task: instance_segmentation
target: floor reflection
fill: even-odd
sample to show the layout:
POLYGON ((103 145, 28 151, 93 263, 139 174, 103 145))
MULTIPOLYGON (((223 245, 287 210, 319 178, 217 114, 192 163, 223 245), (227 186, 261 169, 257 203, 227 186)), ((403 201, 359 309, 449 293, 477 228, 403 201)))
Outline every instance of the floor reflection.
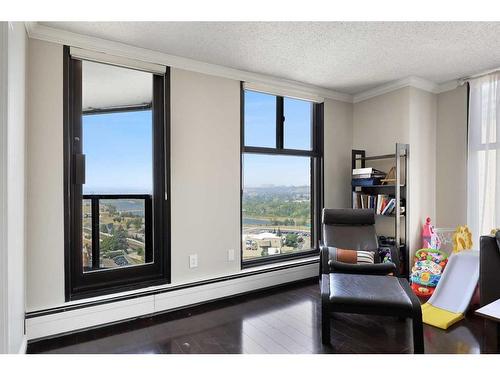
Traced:
MULTIPOLYGON (((283 287, 250 295, 245 295, 152 317, 29 344, 28 349, 29 353, 135 353, 210 354, 225 353, 229 354, 294 353, 298 354, 317 353, 412 353, 412 326, 410 321, 401 321, 393 317, 350 314, 334 314, 331 323, 331 346, 323 346, 320 338, 321 306, 320 295, 317 281, 283 287)), ((425 353, 466 353, 495 352, 485 349, 484 340, 488 331, 494 339, 496 329, 484 329, 484 320, 471 313, 465 319, 447 331, 424 325, 425 353)))
POLYGON ((463 325, 459 325, 446 331, 430 326, 425 326, 424 333, 426 348, 426 353, 453 354, 481 354, 481 343, 474 335, 469 328, 463 325))
POLYGON ((243 353, 252 354, 271 353, 280 354, 284 353, 305 354, 315 352, 314 337, 317 335, 315 323, 315 304, 311 301, 302 301, 304 302, 293 303, 286 307, 278 308, 266 313, 259 314, 253 317, 244 318, 242 324, 242 345, 243 353))

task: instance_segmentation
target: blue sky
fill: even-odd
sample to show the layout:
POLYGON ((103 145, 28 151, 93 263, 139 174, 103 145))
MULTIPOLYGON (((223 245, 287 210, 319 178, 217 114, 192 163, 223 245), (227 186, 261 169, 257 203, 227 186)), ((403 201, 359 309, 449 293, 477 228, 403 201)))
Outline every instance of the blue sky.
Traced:
MULTIPOLYGON (((95 193, 152 193, 152 123, 151 110, 83 116, 83 151, 86 156, 86 183, 84 187, 84 194, 95 193)), ((246 154, 244 158, 244 178, 245 186, 279 185, 296 186, 310 185, 310 159, 306 157, 256 155, 246 154)), ((276 105, 274 96, 247 91, 245 95, 245 143, 250 146, 275 147, 275 115, 276 105)), ((285 121, 285 148, 311 149, 310 123, 311 103, 285 97, 284 107, 285 121)))
MULTIPOLYGON (((310 184, 310 159, 305 157, 247 154, 244 158, 244 185, 250 187, 256 187, 269 184, 302 186, 310 184)), ((245 91, 245 142, 246 146, 275 147, 276 143, 276 105, 275 96, 249 91, 245 91)), ((311 150, 311 103, 297 99, 285 98, 284 103, 285 128, 284 137, 284 147, 292 149, 311 150)))
POLYGON ((83 152, 86 156, 86 183, 84 187, 84 193, 152 193, 152 116, 151 111, 137 111, 83 116, 83 152))
POLYGON ((249 187, 256 187, 270 185, 274 185, 279 186, 283 185, 288 186, 304 186, 310 184, 310 159, 307 157, 285 156, 277 155, 245 154, 243 160, 243 176, 244 186, 249 187))

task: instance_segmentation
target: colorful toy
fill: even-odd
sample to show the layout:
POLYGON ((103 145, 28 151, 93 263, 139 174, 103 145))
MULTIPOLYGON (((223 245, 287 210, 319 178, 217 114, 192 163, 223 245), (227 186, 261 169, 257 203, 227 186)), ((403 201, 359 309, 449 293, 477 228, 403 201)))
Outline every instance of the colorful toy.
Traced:
POLYGON ((410 279, 412 283, 412 288, 416 295, 422 297, 430 297, 433 293, 439 281, 448 261, 448 257, 447 254, 437 249, 425 248, 417 251, 414 258, 415 259, 415 263, 412 269, 410 279))
POLYGON ((472 234, 466 224, 462 226, 458 226, 452 238, 453 244, 453 253, 457 253, 464 250, 468 250, 472 248, 473 244, 472 239, 472 234))
POLYGON ((423 298, 429 298, 434 293, 435 289, 435 287, 424 286, 414 283, 410 286, 415 294, 416 295, 423 298))
POLYGON ((380 260, 381 258, 381 263, 388 263, 392 262, 392 260, 391 249, 387 247, 382 247, 378 249, 380 260))
POLYGON ((440 245, 440 241, 438 236, 436 232, 434 231, 434 227, 431 223, 431 219, 427 216, 426 221, 426 222, 423 227, 422 232, 422 247, 425 248, 439 249, 440 245))

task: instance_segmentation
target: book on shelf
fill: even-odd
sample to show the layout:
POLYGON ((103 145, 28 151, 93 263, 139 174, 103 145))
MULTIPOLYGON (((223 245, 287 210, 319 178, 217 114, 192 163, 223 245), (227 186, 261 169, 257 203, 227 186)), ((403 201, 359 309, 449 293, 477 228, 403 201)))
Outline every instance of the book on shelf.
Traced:
POLYGON ((369 187, 376 186, 381 184, 381 178, 379 177, 376 177, 372 178, 353 178, 350 184, 354 187, 369 187))
POLYGON ((354 175, 353 173, 352 178, 354 180, 364 179, 375 178, 384 178, 387 176, 384 174, 374 174, 369 173, 365 174, 360 174, 354 175))
MULTIPOLYGON (((371 195, 360 192, 353 191, 352 207, 355 209, 373 209, 377 215, 393 215, 395 211, 396 205, 396 199, 386 194, 371 195)), ((400 210, 400 215, 405 213, 404 201, 402 199, 400 210)))
POLYGON ((371 176, 376 175, 381 175, 385 176, 387 174, 386 173, 371 167, 366 167, 368 168, 361 168, 353 169, 352 171, 352 175, 354 176, 363 175, 367 175, 371 176))
POLYGON ((387 202, 389 198, 389 196, 385 194, 378 194, 377 197, 376 214, 381 214, 381 213, 387 204, 387 202))
POLYGON ((352 186, 372 186, 380 184, 382 179, 386 177, 386 173, 371 167, 367 168, 360 168, 352 170, 352 186))
POLYGON ((381 213, 381 215, 390 215, 394 211, 396 202, 395 199, 396 198, 391 198, 384 209, 381 213))

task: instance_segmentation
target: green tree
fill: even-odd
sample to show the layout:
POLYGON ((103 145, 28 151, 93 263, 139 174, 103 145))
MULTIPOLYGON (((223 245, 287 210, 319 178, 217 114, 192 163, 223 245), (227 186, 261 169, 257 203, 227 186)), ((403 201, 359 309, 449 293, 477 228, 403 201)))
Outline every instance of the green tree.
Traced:
POLYGON ((142 225, 142 218, 138 217, 135 218, 130 220, 131 224, 138 230, 139 229, 141 229, 142 225))
POLYGON ((290 233, 286 235, 285 242, 285 246, 294 247, 295 249, 298 245, 298 235, 293 233, 290 233))
POLYGON ((126 233, 121 224, 114 232, 112 236, 108 236, 104 238, 100 245, 100 249, 104 252, 107 252, 121 250, 127 250, 128 246, 126 235, 126 233))

